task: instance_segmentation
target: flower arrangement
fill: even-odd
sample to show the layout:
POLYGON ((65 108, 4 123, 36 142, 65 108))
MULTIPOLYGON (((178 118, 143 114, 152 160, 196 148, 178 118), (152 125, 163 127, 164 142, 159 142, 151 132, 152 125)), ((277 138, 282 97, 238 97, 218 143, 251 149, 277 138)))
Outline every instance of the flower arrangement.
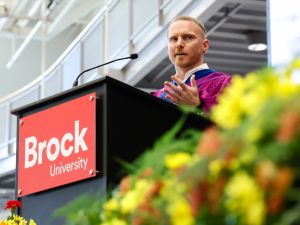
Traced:
POLYGON ((226 89, 219 99, 219 104, 213 107, 210 118, 217 124, 202 132, 188 129, 180 138, 176 135, 182 125, 182 120, 170 131, 157 141, 154 147, 146 152, 131 165, 125 164, 130 174, 123 178, 119 185, 97 211, 98 219, 95 225, 148 225, 152 224, 173 225, 213 225, 217 224, 232 225, 300 224, 300 197, 299 193, 300 173, 299 159, 300 155, 300 85, 292 83, 291 74, 300 68, 300 60, 295 60, 285 70, 265 69, 252 73, 244 77, 237 76, 233 78, 231 86, 226 89))
POLYGON ((9 209, 11 212, 7 219, 3 221, 0 218, 0 225, 35 225, 37 224, 33 221, 35 220, 30 219, 29 224, 27 222, 24 218, 20 216, 15 214, 17 208, 21 207, 22 205, 20 201, 16 200, 9 200, 11 201, 7 201, 5 208, 5 209, 9 209))

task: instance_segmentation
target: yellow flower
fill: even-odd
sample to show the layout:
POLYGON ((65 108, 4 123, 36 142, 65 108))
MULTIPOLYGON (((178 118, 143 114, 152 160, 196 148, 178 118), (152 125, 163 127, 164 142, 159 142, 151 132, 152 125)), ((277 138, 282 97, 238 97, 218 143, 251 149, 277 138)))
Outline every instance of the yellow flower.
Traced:
POLYGON ((209 170, 210 174, 214 177, 217 177, 220 173, 222 169, 223 165, 223 161, 219 160, 214 160, 210 162, 209 165, 209 170))
POLYGON ((222 94, 218 98, 218 103, 212 108, 211 115, 211 119, 220 126, 224 128, 233 128, 238 126, 244 113, 243 108, 244 101, 243 97, 245 90, 245 83, 242 77, 238 76, 233 76, 232 81, 230 86, 224 90, 222 94))
POLYGON ((240 157, 240 161, 245 164, 251 163, 254 159, 257 153, 257 147, 254 145, 250 145, 252 146, 249 146, 242 152, 240 157))
POLYGON ((30 220, 29 225, 36 225, 35 221, 31 219, 30 220))
POLYGON ((160 193, 160 194, 162 197, 163 198, 169 199, 171 201, 177 198, 177 193, 179 193, 183 194, 186 190, 186 184, 182 182, 179 182, 175 177, 173 178, 167 178, 164 180, 164 184, 162 189, 160 193))
POLYGON ((110 221, 103 223, 99 224, 102 225, 127 225, 126 221, 115 218, 110 221))
POLYGON ((135 184, 133 189, 127 192, 120 202, 121 212, 124 214, 130 213, 134 211, 139 204, 144 200, 145 195, 151 186, 150 182, 149 182, 145 179, 139 179, 135 184))
POLYGON ((229 169, 233 171, 239 169, 240 168, 240 164, 242 164, 239 162, 241 161, 236 158, 235 158, 231 160, 230 159, 229 165, 229 169))
MULTIPOLYGON (((7 220, 4 221, 0 220, 0 225, 27 225, 27 221, 22 217, 18 215, 13 215, 13 217, 11 219, 7 220)), ((36 224, 31 222, 31 219, 29 225, 36 225, 36 224)))
POLYGON ((282 81, 279 86, 278 84, 277 90, 276 92, 278 96, 287 97, 293 96, 294 95, 298 93, 299 93, 300 89, 300 85, 297 85, 290 80, 284 80, 286 81, 282 81))
POLYGON ((168 178, 164 180, 164 184, 159 196, 167 202, 166 210, 169 216, 170 216, 171 224, 174 225, 191 225, 195 223, 194 218, 192 214, 192 210, 188 202, 184 197, 184 194, 187 192, 186 183, 178 181, 175 177, 171 178, 168 178))
POLYGON ((187 164, 191 158, 191 155, 187 153, 181 152, 180 153, 176 153, 171 155, 166 155, 165 158, 165 163, 166 167, 172 170, 177 169, 187 164))
POLYGON ((112 198, 104 204, 103 207, 105 211, 114 211, 118 210, 118 205, 119 207, 117 200, 113 198, 112 198))
POLYGON ((168 211, 170 215, 171 223, 173 225, 191 225, 195 223, 194 217, 193 217, 191 208, 187 201, 182 197, 180 195, 174 202, 170 202, 169 204, 168 211))
POLYGON ((300 59, 299 57, 295 59, 291 62, 291 63, 286 69, 285 73, 284 74, 285 78, 292 79, 293 74, 294 76, 295 71, 296 73, 299 72, 300 66, 300 59))
POLYGON ((26 222, 21 216, 17 215, 13 215, 13 220, 18 223, 25 221, 26 222))
POLYGON ((225 100, 226 96, 223 96, 219 102, 220 104, 216 105, 212 108, 211 119, 221 127, 224 128, 228 128, 228 129, 237 127, 240 124, 242 115, 243 114, 241 97, 235 96, 235 98, 230 98, 230 96, 225 104, 225 100))
POLYGON ((225 205, 229 212, 238 217, 241 217, 243 224, 250 225, 259 225, 263 224, 265 216, 266 211, 266 207, 264 201, 264 195, 262 191, 253 178, 249 176, 246 172, 240 171, 233 176, 229 181, 225 188, 225 194, 227 198, 225 204, 225 205))
POLYGON ((22 220, 17 224, 20 225, 26 225, 27 223, 27 221, 26 220, 22 220))
POLYGON ((291 64, 291 68, 295 69, 299 69, 300 67, 300 58, 297 58, 293 60, 291 64))
POLYGON ((135 210, 139 203, 137 195, 134 191, 129 191, 124 197, 121 201, 120 203, 121 207, 121 212, 124 214, 130 213, 134 210, 135 210))
POLYGON ((249 92, 244 95, 243 108, 246 114, 252 116, 256 114, 258 107, 258 105, 261 105, 261 100, 262 100, 261 96, 257 96, 259 95, 255 92, 249 92))
POLYGON ((252 124, 252 126, 248 127, 248 128, 245 133, 244 139, 249 143, 253 143, 257 141, 263 136, 263 132, 261 128, 260 127, 260 123, 259 125, 258 121, 252 121, 256 124, 252 124))

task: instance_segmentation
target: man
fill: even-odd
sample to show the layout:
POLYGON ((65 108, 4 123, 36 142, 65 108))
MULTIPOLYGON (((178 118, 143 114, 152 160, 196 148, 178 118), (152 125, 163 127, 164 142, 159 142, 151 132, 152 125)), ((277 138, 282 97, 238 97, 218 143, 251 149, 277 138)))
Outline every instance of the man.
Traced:
POLYGON ((153 93, 152 94, 165 100, 180 105, 188 105, 201 108, 205 112, 209 112, 211 107, 217 102, 216 99, 221 92, 230 82, 231 78, 229 75, 209 69, 206 63, 204 63, 204 55, 207 51, 209 47, 209 42, 206 36, 206 32, 204 26, 198 21, 192 17, 184 16, 179 16, 170 24, 168 35, 168 54, 171 61, 175 65, 176 75, 171 76, 172 82, 166 81, 164 83, 164 87, 158 91, 153 93))

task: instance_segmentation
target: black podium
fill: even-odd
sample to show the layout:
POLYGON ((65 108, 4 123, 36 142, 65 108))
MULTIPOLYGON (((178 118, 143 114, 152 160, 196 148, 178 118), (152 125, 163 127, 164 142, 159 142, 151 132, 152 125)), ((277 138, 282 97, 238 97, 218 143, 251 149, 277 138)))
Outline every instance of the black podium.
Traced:
MULTIPOLYGON (((118 158, 128 162, 133 160, 146 149, 151 147, 157 138, 170 129, 178 120, 183 114, 176 106, 155 97, 149 94, 107 76, 89 83, 71 89, 26 106, 15 109, 12 113, 18 116, 18 125, 17 150, 18 156, 23 148, 20 144, 20 126, 22 126, 22 119, 39 113, 61 105, 67 102, 73 101, 94 92, 95 100, 95 149, 96 153, 95 162, 96 170, 94 175, 89 178, 75 181, 55 187, 20 196, 21 191, 18 183, 19 177, 19 166, 17 169, 17 180, 16 191, 19 192, 19 199, 23 205, 20 211, 21 215, 27 218, 34 218, 38 225, 56 224, 63 224, 62 220, 51 217, 54 210, 63 206, 70 201, 84 193, 89 193, 100 192, 105 194, 108 186, 117 183, 121 177, 119 172, 121 167, 115 159, 118 158)), ((203 129, 212 123, 208 120, 191 114, 186 122, 185 127, 190 128, 203 129)), ((74 148, 69 145, 73 139, 70 133, 62 138, 67 147, 61 147, 61 154, 64 150, 65 157, 74 148)), ((52 147, 58 146, 54 138, 44 145, 45 149, 43 155, 47 151, 48 157, 52 160, 55 156, 52 149, 48 145, 51 141, 52 147)), ((41 181, 38 173, 28 178, 25 182, 29 184, 37 184, 41 181)), ((33 155, 27 156, 27 167, 31 166, 33 155)), ((76 110, 69 110, 65 116, 66 120, 76 110)), ((41 126, 46 130, 49 125, 46 120, 41 126)), ((44 143, 42 142, 37 145, 42 148, 44 143)), ((58 125, 62 125, 64 120, 60 120, 58 125)), ((81 134, 77 134, 77 136, 84 136, 84 130, 81 134)), ((81 143, 81 149, 85 148, 84 143, 81 143)), ((36 158, 36 166, 40 159, 36 158)), ((27 149, 31 148, 27 142, 27 149)), ((71 164, 73 169, 75 168, 75 164, 71 164)), ((17 166, 18 164, 19 157, 17 157, 17 166)))

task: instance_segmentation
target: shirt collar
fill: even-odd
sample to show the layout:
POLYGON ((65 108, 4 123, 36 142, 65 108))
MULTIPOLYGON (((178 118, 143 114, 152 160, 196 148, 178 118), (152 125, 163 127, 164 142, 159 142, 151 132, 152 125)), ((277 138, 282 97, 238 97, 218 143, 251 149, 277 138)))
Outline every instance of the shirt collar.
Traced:
POLYGON ((209 69, 208 65, 206 64, 208 63, 205 63, 201 64, 201 65, 190 70, 185 74, 183 82, 185 82, 191 75, 200 70, 207 69, 209 69))

